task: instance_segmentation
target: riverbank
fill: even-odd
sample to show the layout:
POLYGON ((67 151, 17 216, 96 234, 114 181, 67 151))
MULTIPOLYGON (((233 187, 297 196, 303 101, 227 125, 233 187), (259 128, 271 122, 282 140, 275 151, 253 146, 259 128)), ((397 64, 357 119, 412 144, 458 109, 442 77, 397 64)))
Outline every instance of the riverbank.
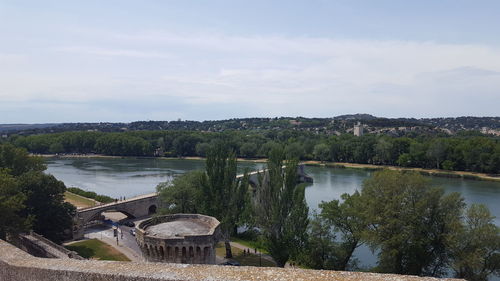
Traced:
MULTIPOLYGON (((363 164, 339 162, 324 162, 312 160, 300 162, 308 166, 320 166, 336 168, 348 168, 355 169, 374 170, 389 169, 393 170, 416 171, 427 176, 431 176, 453 178, 460 178, 474 180, 483 180, 500 182, 500 175, 494 176, 488 174, 464 171, 450 171, 446 170, 430 169, 407 167, 392 166, 384 165, 363 164)), ((123 159, 127 158, 142 159, 154 159, 177 160, 205 160, 204 157, 146 157, 124 156, 113 156, 98 154, 32 154, 30 155, 46 158, 110 158, 123 159)), ((263 158, 252 159, 238 158, 237 160, 241 162, 266 163, 267 159, 263 158)))
POLYGON ((73 205, 78 209, 86 208, 88 207, 92 207, 101 204, 101 203, 93 199, 82 196, 68 191, 65 191, 64 196, 64 200, 69 203, 73 205))
POLYGON ((309 161, 301 162, 308 166, 319 166, 337 168, 346 168, 355 169, 374 170, 372 171, 386 169, 402 171, 415 171, 420 173, 426 176, 432 176, 450 178, 460 178, 473 180, 500 181, 500 175, 494 176, 482 173, 471 172, 465 171, 453 171, 433 169, 429 169, 408 167, 404 167, 384 165, 363 164, 340 162, 331 162, 309 161))
MULTIPOLYGON (((175 160, 205 160, 205 157, 192 156, 182 157, 164 157, 142 156, 114 156, 99 154, 30 154, 30 156, 40 157, 45 158, 98 158, 121 159, 131 158, 136 159, 154 159, 175 160)), ((245 159, 247 158, 237 158, 237 161, 245 162, 262 163, 266 163, 268 158, 245 159)))

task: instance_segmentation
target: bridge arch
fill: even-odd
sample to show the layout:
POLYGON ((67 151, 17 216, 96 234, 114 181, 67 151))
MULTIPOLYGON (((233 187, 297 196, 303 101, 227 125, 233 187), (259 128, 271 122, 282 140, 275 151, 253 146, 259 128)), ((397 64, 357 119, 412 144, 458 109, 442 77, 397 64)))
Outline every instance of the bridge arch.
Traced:
POLYGON ((148 214, 151 215, 156 213, 157 211, 157 207, 156 205, 152 205, 150 206, 149 206, 148 210, 148 214))
POLYGON ((85 227, 90 221, 100 219, 101 213, 108 211, 115 211, 120 212, 126 215, 130 218, 137 218, 151 215, 150 208, 155 212, 158 205, 158 197, 157 193, 150 193, 152 194, 147 194, 125 200, 119 201, 87 208, 77 210, 77 214, 75 220, 77 222, 73 235, 74 239, 83 238, 84 230, 85 227), (156 206, 153 208, 150 206, 156 206))

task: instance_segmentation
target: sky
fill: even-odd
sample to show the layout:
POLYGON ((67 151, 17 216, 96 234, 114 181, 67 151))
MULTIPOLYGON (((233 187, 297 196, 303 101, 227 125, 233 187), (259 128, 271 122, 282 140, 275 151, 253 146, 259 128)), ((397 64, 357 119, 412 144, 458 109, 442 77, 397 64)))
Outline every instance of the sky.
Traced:
POLYGON ((367 113, 383 117, 417 117, 500 116, 500 1, 464 0, 309 0, 299 1, 263 0, 241 1, 237 0, 119 1, 46 1, 0 0, 0 123, 105 122, 126 122, 142 120, 212 120, 233 118, 294 116, 315 117, 331 117, 343 114, 367 113))

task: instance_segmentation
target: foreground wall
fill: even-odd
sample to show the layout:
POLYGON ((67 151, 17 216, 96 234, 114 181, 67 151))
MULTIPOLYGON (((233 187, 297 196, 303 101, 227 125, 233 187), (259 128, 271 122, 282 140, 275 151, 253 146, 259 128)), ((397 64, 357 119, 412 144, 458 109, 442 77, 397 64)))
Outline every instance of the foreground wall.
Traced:
POLYGON ((177 280, 230 280, 234 281, 243 280, 437 280, 432 278, 421 278, 408 276, 326 271, 273 268, 241 267, 224 266, 147 263, 120 262, 66 259, 46 259, 34 257, 0 239, 0 280, 5 281, 89 281, 136 281, 177 280))
POLYGON ((84 259, 75 252, 69 250, 60 245, 53 242, 40 235, 33 232, 28 233, 30 234, 20 234, 19 237, 17 246, 28 253, 32 255, 37 257, 48 258, 57 258, 64 259, 71 258, 83 260, 84 259))

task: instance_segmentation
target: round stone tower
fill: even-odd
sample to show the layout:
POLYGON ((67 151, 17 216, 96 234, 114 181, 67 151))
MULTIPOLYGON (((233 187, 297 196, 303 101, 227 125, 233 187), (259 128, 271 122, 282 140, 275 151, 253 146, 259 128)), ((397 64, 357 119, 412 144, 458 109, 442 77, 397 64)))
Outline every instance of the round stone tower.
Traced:
POLYGON ((146 261, 155 262, 177 263, 200 264, 215 264, 215 246, 219 239, 220 235, 220 224, 218 220, 212 217, 198 214, 172 214, 153 218, 140 222, 136 227, 136 239, 146 261))

